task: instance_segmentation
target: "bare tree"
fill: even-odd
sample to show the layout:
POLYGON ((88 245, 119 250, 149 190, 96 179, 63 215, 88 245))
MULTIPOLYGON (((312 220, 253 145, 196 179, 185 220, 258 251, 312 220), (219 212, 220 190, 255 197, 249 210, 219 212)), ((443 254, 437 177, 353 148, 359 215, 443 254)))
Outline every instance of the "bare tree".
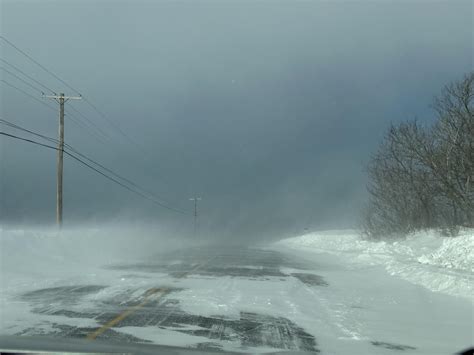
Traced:
POLYGON ((436 217, 434 209, 435 199, 433 192, 433 183, 430 175, 425 166, 421 164, 414 151, 419 151, 428 139, 416 121, 391 126, 377 152, 372 158, 367 169, 369 177, 368 191, 371 197, 370 204, 367 211, 365 230, 369 236, 373 237, 377 235, 394 236, 408 233, 418 229, 428 228, 432 226, 436 217))
POLYGON ((436 99, 434 106, 438 114, 438 121, 433 130, 437 148, 437 153, 430 163, 433 172, 442 187, 442 193, 452 206, 452 217, 454 223, 470 227, 474 226, 474 145, 474 73, 469 73, 462 81, 446 86, 441 96, 436 99))
POLYGON ((465 76, 462 81, 446 86, 440 97, 436 98, 434 106, 438 114, 438 121, 431 127, 421 126, 416 120, 402 123, 396 126, 392 125, 385 136, 377 152, 371 159, 367 170, 369 179, 368 190, 370 198, 365 217, 364 230, 369 237, 394 236, 408 233, 419 229, 438 228, 454 232, 461 226, 474 226, 474 186, 473 182, 474 172, 474 109, 473 105, 474 87, 474 72, 465 76))

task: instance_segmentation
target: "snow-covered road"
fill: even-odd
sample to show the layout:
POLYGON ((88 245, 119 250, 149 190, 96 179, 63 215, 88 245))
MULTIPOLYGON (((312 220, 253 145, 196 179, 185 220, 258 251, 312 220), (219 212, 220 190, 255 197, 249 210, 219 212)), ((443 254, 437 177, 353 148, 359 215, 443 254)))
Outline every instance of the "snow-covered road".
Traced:
MULTIPOLYGON (((147 342, 167 345, 257 353, 284 350, 300 350, 325 354, 393 354, 402 351, 406 354, 452 354, 473 344, 473 305, 470 299, 438 293, 391 275, 381 265, 351 262, 344 257, 295 248, 279 243, 264 248, 222 247, 202 247, 182 248, 170 253, 157 254, 138 262, 115 262, 104 265, 88 265, 78 269, 61 262, 63 270, 53 267, 55 255, 48 255, 53 264, 48 267, 48 260, 37 260, 42 269, 29 270, 9 270, 6 264, 2 263, 0 318, 0 334, 37 335, 84 338, 102 329, 95 338, 112 341, 147 342)), ((3 261, 12 259, 3 253, 3 261)), ((4 242, 3 246, 15 245, 4 242)))

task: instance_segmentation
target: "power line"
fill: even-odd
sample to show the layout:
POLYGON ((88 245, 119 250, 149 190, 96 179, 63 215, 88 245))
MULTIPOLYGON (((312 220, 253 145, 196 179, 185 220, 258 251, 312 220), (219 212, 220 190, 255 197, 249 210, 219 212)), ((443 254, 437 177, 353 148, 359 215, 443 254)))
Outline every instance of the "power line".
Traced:
POLYGON ((106 115, 93 104, 88 98, 84 97, 83 96, 83 101, 85 102, 97 113, 112 126, 122 135, 129 140, 134 144, 136 144, 132 139, 128 137, 125 133, 120 127, 120 126, 108 118, 108 116, 106 115))
MULTIPOLYGON (((6 43, 23 55, 27 58, 46 72, 51 75, 67 87, 81 96, 83 96, 78 90, 73 87, 66 82, 57 75, 48 69, 28 54, 13 43, 4 37, 5 36, 0 35, 0 39, 4 40, 6 43)), ((120 132, 121 135, 127 139, 138 148, 141 149, 141 147, 132 139, 115 123, 106 116, 102 111, 98 109, 96 105, 87 98, 83 97, 83 101, 85 102, 96 112, 111 125, 120 132)))
MULTIPOLYGON (((23 71, 17 67, 1 58, 0 57, 0 61, 2 61, 10 66, 32 81, 56 95, 54 91, 32 77, 27 74, 23 71)), ((35 90, 43 94, 44 92, 30 83, 29 83, 7 69, 0 66, 0 68, 4 71, 16 78, 35 90)), ((78 110, 75 108, 72 109, 79 114, 87 121, 99 131, 106 138, 108 138, 106 134, 94 122, 88 118, 78 110)), ((69 113, 68 115, 74 117, 78 121, 82 120, 69 113)), ((102 139, 97 136, 94 137, 100 140, 102 139)))
POLYGON ((41 138, 49 141, 53 143, 58 143, 58 140, 32 131, 19 126, 13 123, 0 118, 0 123, 1 123, 12 128, 14 128, 25 132, 41 138))
MULTIPOLYGON (((76 89, 71 86, 58 76, 48 69, 17 46, 3 36, 0 35, 0 39, 4 40, 6 43, 23 55, 42 69, 46 72, 51 75, 67 87, 81 96, 84 102, 85 102, 98 114, 105 120, 113 127, 125 138, 141 153, 141 157, 149 156, 148 152, 122 130, 119 125, 114 122, 106 115, 102 111, 98 109, 96 105, 90 101, 87 97, 82 96, 82 94, 76 89)), ((170 184, 161 177, 159 180, 169 186, 170 184)))
MULTIPOLYGON (((109 139, 108 135, 93 121, 86 116, 80 111, 71 104, 70 103, 69 107, 80 116, 85 120, 95 127, 105 138, 109 139)), ((66 114, 68 113, 66 110, 66 114)), ((83 99, 85 102, 84 98, 83 99)))
POLYGON ((162 207, 175 212, 183 214, 187 214, 187 213, 183 211, 166 205, 140 192, 134 190, 122 183, 109 176, 90 165, 85 162, 79 158, 70 153, 71 152, 64 151, 64 153, 74 159, 93 170, 110 180, 118 184, 128 190, 135 193, 136 194, 162 207))
POLYGON ((0 81, 9 86, 20 92, 36 101, 52 110, 56 111, 56 110, 53 106, 49 105, 42 101, 30 94, 14 85, 8 82, 3 79, 0 80, 0 81))
POLYGON ((25 138, 19 137, 15 135, 9 134, 5 132, 1 132, 0 130, 0 135, 22 140, 30 143, 38 145, 55 150, 59 150, 56 147, 45 144, 38 142, 25 138))
POLYGON ((163 197, 158 196, 153 193, 142 187, 141 187, 132 181, 119 175, 110 169, 101 164, 85 155, 81 153, 68 144, 65 144, 65 146, 76 154, 92 163, 115 176, 117 178, 133 186, 138 189, 139 189, 148 194, 153 196, 158 199, 162 200, 162 201, 167 203, 170 204, 168 200, 167 202, 163 197))
POLYGON ((54 94, 56 94, 54 91, 34 78, 27 74, 23 71, 14 65, 10 63, 2 58, 0 58, 0 61, 8 65, 20 73, 24 76, 31 80, 42 87, 54 94))
MULTIPOLYGON (((23 90, 19 88, 13 84, 3 79, 0 79, 0 81, 14 89, 20 92, 26 96, 29 97, 43 105, 56 112, 56 108, 40 100, 34 96, 23 90)), ((91 134, 102 143, 105 143, 98 136, 85 125, 81 121, 80 119, 70 113, 66 116, 69 116, 74 123, 91 134)))
POLYGON ((3 67, 0 67, 0 69, 12 76, 18 80, 22 82, 31 88, 41 93, 43 93, 43 91, 37 87, 28 82, 15 74, 8 70, 3 67))
POLYGON ((143 148, 140 144, 139 144, 122 130, 120 126, 108 117, 107 115, 97 108, 97 106, 91 102, 88 98, 83 96, 83 101, 87 103, 95 112, 105 120, 114 128, 137 149, 138 149, 138 151, 144 155, 148 155, 148 154, 143 148))
MULTIPOLYGON (((157 195, 138 185, 132 181, 119 175, 119 174, 101 164, 89 157, 83 154, 69 144, 65 143, 64 142, 64 146, 75 153, 83 158, 105 170, 113 175, 118 178, 150 195, 167 203, 170 204, 169 201, 157 195)), ((28 133, 46 140, 56 144, 60 141, 54 138, 49 137, 27 129, 4 119, 0 118, 0 123, 5 125, 22 131, 28 133)))
MULTIPOLYGON (((13 43, 4 37, 5 36, 0 35, 0 39, 4 40, 6 43, 23 55, 27 58, 46 72, 51 75, 67 87, 81 96, 82 95, 78 90, 74 88, 65 81, 44 66, 28 54, 13 43)), ((82 99, 89 104, 95 110, 105 117, 95 106, 88 99, 84 98, 82 99)), ((99 128, 88 119, 85 119, 88 121, 101 131, 101 133, 105 135, 99 128)), ((54 93, 56 96, 56 93, 50 89, 47 89, 54 93)), ((123 135, 126 134, 121 130, 120 130, 123 135)), ((118 126, 115 128, 120 128, 118 126)))
MULTIPOLYGON (((180 210, 162 203, 154 198, 146 195, 139 191, 133 189, 121 182, 108 175, 84 161, 68 151, 64 150, 64 154, 68 155, 68 156, 77 161, 83 165, 89 168, 111 181, 121 186, 129 191, 138 195, 166 209, 179 213, 184 214, 188 214, 187 212, 180 210)), ((59 150, 57 147, 45 144, 29 139, 6 133, 0 131, 0 135, 6 136, 12 138, 24 141, 33 144, 55 150, 59 150)))
POLYGON ((54 77, 59 81, 65 85, 67 87, 78 94, 81 95, 77 90, 72 87, 66 82, 58 76, 49 70, 29 55, 19 48, 14 44, 4 37, 4 36, 0 35, 0 39, 2 39, 9 45, 13 48, 15 49, 41 68, 48 73, 54 77))
MULTIPOLYGON (((140 154, 140 156, 143 160, 143 157, 149 157, 149 152, 147 151, 139 144, 122 130, 118 124, 117 124, 101 111, 85 97, 83 95, 83 101, 90 105, 97 113, 113 127, 126 139, 127 139, 129 143, 135 147, 140 154)), ((170 184, 166 181, 160 175, 155 173, 155 178, 157 175, 159 180, 166 185, 170 186, 170 184)), ((149 161, 151 160, 147 159, 149 163, 149 161)))
MULTIPOLYGON (((118 178, 150 195, 167 203, 171 204, 163 198, 158 196, 144 188, 138 185, 132 181, 119 175, 119 174, 101 164, 89 157, 83 154, 69 144, 65 143, 64 142, 64 146, 75 153, 83 158, 105 170, 113 175, 118 178)), ((56 144, 60 141, 54 138, 49 137, 27 129, 4 119, 0 118, 0 123, 1 123, 12 128, 14 128, 41 138, 56 144)))
MULTIPOLYGON (((107 115, 97 108, 97 106, 93 103, 86 97, 82 96, 84 102, 88 104, 94 111, 106 121, 107 121, 109 125, 116 129, 119 133, 141 153, 140 157, 147 156, 148 156, 149 153, 139 144, 133 139, 123 131, 121 127, 107 116, 107 115)), ((163 182, 167 185, 169 185, 167 182, 163 181, 163 178, 160 178, 160 181, 163 182)))
MULTIPOLYGON (((67 110, 65 110, 65 117, 70 119, 77 124, 91 135, 99 142, 104 145, 106 144, 106 143, 105 139, 109 138, 103 134, 101 135, 94 130, 90 125, 88 125, 84 122, 78 117, 67 110)), ((71 105, 68 106, 71 107, 71 105)))
MULTIPOLYGON (((57 75, 48 69, 13 43, 4 37, 0 35, 0 39, 4 40, 6 43, 23 55, 46 72, 51 75, 67 87, 81 96, 82 95, 78 90, 74 88, 62 79, 57 75)), ((111 120, 91 102, 87 97, 83 97, 83 101, 85 102, 104 119, 112 126, 119 131, 121 135, 128 139, 133 144, 138 147, 137 143, 129 137, 126 134, 118 125, 111 120)), ((16 68, 11 64, 0 58, 4 62, 10 65, 16 69, 20 71, 20 69, 16 68)), ((56 93, 50 89, 49 90, 56 95, 56 93)), ((29 77, 31 80, 35 80, 33 78, 29 77)))
MULTIPOLYGON (((40 100, 34 96, 25 91, 10 83, 3 79, 0 80, 0 81, 14 89, 20 92, 26 96, 31 98, 41 104, 47 107, 52 110, 56 111, 56 108, 40 100)), ((81 124, 75 119, 76 120, 72 119, 72 121, 75 123, 79 125, 81 124)))

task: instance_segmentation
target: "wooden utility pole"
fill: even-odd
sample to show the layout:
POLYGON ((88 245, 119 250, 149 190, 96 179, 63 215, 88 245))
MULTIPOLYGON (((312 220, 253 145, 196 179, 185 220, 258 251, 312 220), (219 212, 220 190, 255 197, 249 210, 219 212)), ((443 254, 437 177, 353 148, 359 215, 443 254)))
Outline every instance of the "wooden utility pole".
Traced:
POLYGON ((64 141, 64 103, 70 99, 75 99, 79 100, 81 97, 65 97, 63 92, 58 95, 48 95, 44 97, 55 99, 58 102, 60 107, 59 116, 59 129, 58 133, 59 137, 58 144, 57 167, 57 178, 56 201, 56 219, 58 226, 62 226, 63 212, 63 163, 64 141))
POLYGON ((197 201, 199 201, 203 199, 200 197, 189 198, 190 201, 194 201, 194 236, 196 236, 197 228, 197 218, 198 214, 197 209, 197 201))
POLYGON ((64 103, 65 101, 63 92, 61 93, 59 99, 60 110, 59 121, 59 133, 58 131, 59 138, 58 149, 57 164, 57 180, 56 203, 56 211, 57 223, 60 227, 62 225, 63 207, 62 201, 63 193, 63 161, 64 139, 64 103))

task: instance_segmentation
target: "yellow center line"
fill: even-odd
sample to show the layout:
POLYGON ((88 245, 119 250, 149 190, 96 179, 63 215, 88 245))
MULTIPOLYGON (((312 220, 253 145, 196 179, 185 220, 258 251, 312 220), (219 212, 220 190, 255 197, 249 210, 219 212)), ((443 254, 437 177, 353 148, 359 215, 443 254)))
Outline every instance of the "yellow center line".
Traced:
POLYGON ((92 333, 87 336, 87 339, 92 340, 96 339, 100 335, 112 327, 117 324, 136 311, 144 306, 148 302, 150 297, 155 294, 160 293, 158 299, 170 291, 168 288, 154 288, 147 290, 144 294, 144 298, 142 302, 136 305, 129 308, 107 323, 92 333))
MULTIPOLYGON (((151 296, 159 293, 158 300, 166 294, 171 291, 169 288, 164 287, 160 288, 152 288, 147 290, 144 294, 144 298, 142 302, 129 308, 93 332, 88 334, 86 338, 90 340, 94 340, 100 335, 126 318, 130 315, 138 310, 144 306, 149 300, 151 296)), ((200 268, 207 264, 216 257, 213 257, 205 262, 198 265, 190 270, 179 275, 177 278, 182 278, 196 271, 200 268)))

